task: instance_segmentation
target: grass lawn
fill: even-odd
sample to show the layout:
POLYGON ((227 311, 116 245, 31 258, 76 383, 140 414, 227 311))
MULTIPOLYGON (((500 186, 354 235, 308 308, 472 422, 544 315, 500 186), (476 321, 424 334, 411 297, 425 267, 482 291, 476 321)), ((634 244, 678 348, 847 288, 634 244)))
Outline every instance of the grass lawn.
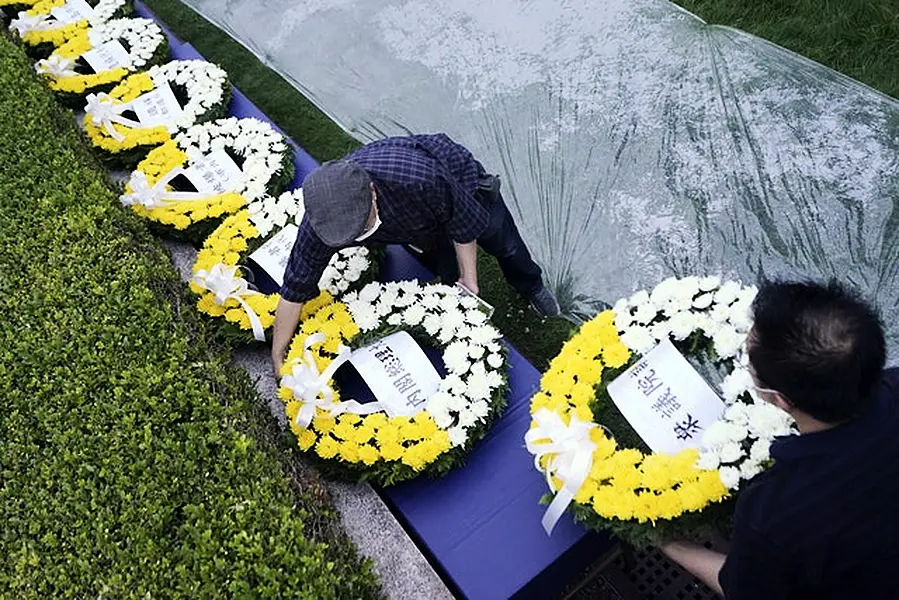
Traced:
POLYGON ((0 314, 0 391, 0 598, 48 599, 79 598, 379 598, 380 590, 374 575, 342 531, 320 483, 290 478, 296 466, 280 443, 277 428, 243 371, 230 366, 227 350, 211 346, 169 259, 142 221, 121 207, 105 172, 90 152, 69 111, 61 108, 20 49, 0 34, 0 314))
POLYGON ((675 0, 676 3, 704 19, 707 23, 731 26, 748 32, 768 40, 860 81, 895 98, 899 97, 899 2, 891 0, 675 0))

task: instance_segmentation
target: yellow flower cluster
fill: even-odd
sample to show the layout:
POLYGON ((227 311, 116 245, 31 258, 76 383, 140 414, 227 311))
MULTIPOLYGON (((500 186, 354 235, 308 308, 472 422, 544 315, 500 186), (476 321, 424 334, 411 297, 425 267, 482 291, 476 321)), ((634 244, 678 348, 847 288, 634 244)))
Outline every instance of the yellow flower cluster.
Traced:
MULTIPOLYGON (((258 232, 251 222, 247 210, 243 210, 226 218, 218 228, 206 239, 193 267, 193 273, 203 270, 209 272, 215 265, 221 263, 230 266, 238 265, 240 254, 248 249, 247 240, 258 237, 258 232)), ((250 330, 252 326, 248 314, 236 299, 228 299, 223 306, 218 304, 213 293, 192 282, 190 286, 192 291, 200 296, 197 306, 199 311, 214 317, 224 317, 227 321, 237 324, 242 330, 250 330)), ((280 298, 279 294, 266 295, 262 294, 254 294, 243 297, 246 302, 259 318, 264 329, 269 328, 274 322, 276 307, 280 298)), ((307 318, 325 305, 333 301, 333 297, 326 291, 313 300, 304 304, 300 318, 307 318)))
MULTIPOLYGON (((58 27, 28 32, 22 36, 22 42, 29 45, 37 45, 43 43, 50 43, 54 46, 58 47, 73 37, 86 30, 89 26, 89 21, 83 20, 58 27)), ((67 0, 41 0, 25 13, 31 16, 49 15, 53 9, 64 5, 67 0)))
POLYGON ((0 0, 0 7, 14 5, 34 6, 40 0, 0 0))
MULTIPOLYGON (((139 204, 132 205, 132 209, 140 216, 182 230, 194 223, 210 218, 216 218, 226 214, 234 213, 245 205, 246 201, 242 195, 231 192, 195 200, 165 203, 167 205, 149 209, 139 204)), ((174 169, 182 166, 189 160, 186 154, 174 140, 170 140, 152 150, 142 162, 138 164, 137 170, 142 171, 146 176, 151 187, 162 177, 174 169)), ((129 183, 126 187, 126 194, 133 191, 129 183)))
MULTIPOLYGON (((575 497, 575 503, 590 506, 599 516, 643 523, 660 519, 672 519, 686 512, 702 510, 710 503, 724 499, 728 493, 716 470, 699 470, 695 465, 698 455, 697 450, 685 450, 675 455, 659 454, 645 455, 637 449, 617 448, 614 439, 608 437, 602 428, 593 428, 590 440, 596 444, 591 472, 575 497)), ((614 324, 615 313, 606 311, 584 324, 576 335, 564 345, 541 380, 541 388, 531 403, 531 415, 543 408, 558 414, 567 424, 573 416, 582 421, 597 422, 590 407, 596 385, 602 381, 604 367, 617 368, 626 365, 630 358, 630 351, 621 342, 614 324)), ((553 479, 554 491, 561 487, 561 481, 553 479)), ((543 457, 544 466, 552 455, 543 457)))
MULTIPOLYGON (((398 461, 416 471, 421 471, 451 447, 448 432, 439 428, 427 411, 417 413, 411 417, 389 417, 383 413, 376 413, 362 417, 354 414, 344 414, 334 417, 320 407, 307 430, 294 423, 302 404, 294 398, 290 388, 282 387, 278 394, 286 403, 286 413, 302 450, 313 448, 317 455, 324 459, 333 459, 370 466, 379 461, 392 462, 398 461)), ((325 342, 312 346, 313 357, 320 372, 329 366, 341 343, 348 344, 359 332, 345 304, 337 302, 326 305, 304 321, 290 348, 282 373, 289 374, 292 360, 302 358, 304 341, 309 336, 320 332, 325 335, 325 342)), ((334 402, 340 402, 339 391, 335 390, 334 402)))
MULTIPOLYGON (((89 89, 120 81, 129 73, 123 66, 89 75, 77 75, 58 78, 50 77, 48 84, 53 91, 77 94, 83 93, 89 89)), ((77 34, 58 48, 54 53, 64 58, 75 59, 92 49, 86 29, 77 34)))
MULTIPOLYGON (((95 125, 87 118, 84 127, 88 137, 94 145, 107 151, 115 153, 141 146, 154 146, 169 141, 171 137, 166 127, 158 126, 147 128, 133 128, 119 124, 112 124, 113 128, 126 139, 120 141, 110 136, 105 127, 95 125)), ((154 84, 150 76, 146 73, 138 73, 129 76, 108 93, 116 101, 123 103, 130 102, 141 95, 154 89, 154 84)))

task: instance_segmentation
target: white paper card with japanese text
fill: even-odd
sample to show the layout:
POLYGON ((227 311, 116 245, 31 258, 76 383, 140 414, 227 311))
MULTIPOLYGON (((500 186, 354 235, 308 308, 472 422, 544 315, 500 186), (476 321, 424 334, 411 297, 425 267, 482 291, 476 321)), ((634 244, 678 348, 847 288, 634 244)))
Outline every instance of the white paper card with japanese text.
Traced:
POLYGON ((165 126, 174 122, 182 116, 183 111, 168 82, 160 82, 155 89, 140 96, 131 102, 131 107, 141 124, 146 127, 165 126))
POLYGON ((248 257, 262 268, 279 286, 283 284, 283 280, 289 258, 298 233, 298 226, 290 223, 256 250, 248 257))
POLYGON ((385 337, 365 347, 355 350, 349 361, 357 370, 374 394, 378 402, 383 405, 388 416, 409 416, 424 409, 428 398, 438 390, 441 377, 415 340, 404 330, 385 337))
POLYGON ((196 188, 198 192, 216 195, 231 191, 236 187, 242 175, 242 171, 223 148, 206 155, 194 162, 192 166, 185 170, 184 174, 196 188))
POLYGON ((608 391, 616 406, 647 445, 656 453, 676 453, 683 449, 699 447, 703 431, 720 417, 725 408, 723 401, 670 341, 666 339, 609 384, 608 391))
POLYGON ((94 9, 84 0, 68 0, 64 5, 52 9, 50 13, 57 23, 61 25, 66 25, 89 19, 94 16, 94 9))
POLYGON ((118 40, 111 40, 83 54, 82 57, 91 67, 96 73, 117 68, 122 66, 130 62, 129 54, 118 40))

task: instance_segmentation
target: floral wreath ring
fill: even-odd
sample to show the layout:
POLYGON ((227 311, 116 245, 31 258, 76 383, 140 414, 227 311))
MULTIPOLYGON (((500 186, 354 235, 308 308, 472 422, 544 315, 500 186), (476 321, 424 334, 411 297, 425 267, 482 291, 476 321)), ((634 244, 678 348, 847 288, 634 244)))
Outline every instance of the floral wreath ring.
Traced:
MULTIPOLYGON (((254 340, 265 341, 265 332, 274 322, 275 312, 280 296, 276 293, 268 295, 256 291, 243 276, 240 265, 244 257, 270 239, 291 220, 298 223, 302 218, 302 189, 283 193, 278 199, 266 197, 253 202, 247 208, 227 217, 217 229, 207 238, 195 261, 190 289, 199 296, 197 307, 200 312, 215 317, 223 317, 243 331, 252 330, 254 340)), ((351 287, 373 279, 378 265, 372 258, 372 252, 364 247, 352 247, 341 250, 333 257, 319 283, 322 294, 312 301, 304 303, 302 318, 307 317, 351 287)), ((247 337, 238 333, 238 337, 242 340, 247 337)))
MULTIPOLYGON (((108 93, 89 94, 86 99, 84 129, 93 145, 107 152, 120 156, 122 152, 142 147, 156 146, 169 140, 171 136, 194 125, 213 120, 224 116, 231 92, 226 72, 217 65, 201 60, 175 60, 160 66, 153 66, 148 71, 130 75, 108 93), (179 117, 163 125, 147 125, 129 117, 134 101, 146 93, 168 86, 172 89, 181 110, 179 117)), ((130 166, 134 166, 137 160, 132 160, 130 166)))
POLYGON ((99 25, 112 19, 128 17, 132 10, 130 0, 88 0, 80 5, 90 8, 89 12, 85 13, 80 10, 64 10, 69 0, 40 0, 27 10, 21 11, 8 27, 20 36, 23 43, 29 46, 36 46, 47 43, 56 48, 90 27, 99 25))
POLYGON ((670 535, 691 535, 702 520, 702 510, 736 493, 741 480, 749 479, 767 466, 768 447, 775 436, 790 433, 791 421, 787 414, 749 394, 752 384, 745 360, 737 358, 751 327, 751 304, 757 289, 712 277, 665 280, 651 292, 640 291, 584 324, 552 361, 531 404, 532 424, 525 441, 538 469, 546 475, 550 490, 555 496, 542 522, 548 533, 570 505, 576 519, 594 529, 606 529, 640 546, 670 535), (705 430, 702 450, 690 449, 673 454, 651 453, 618 412, 606 389, 608 384, 659 342, 670 339, 687 356, 704 356, 725 374, 720 390, 728 405, 723 416, 705 430), (615 440, 599 422, 618 434, 615 440))
POLYGON ((501 333, 489 323, 474 298, 463 295, 459 289, 443 285, 423 285, 413 282, 369 283, 361 291, 345 294, 343 301, 326 305, 304 321, 290 348, 284 367, 279 395, 286 403, 286 412, 300 448, 321 460, 322 468, 350 477, 375 480, 384 486, 422 474, 443 475, 461 462, 475 441, 481 439, 505 406, 507 353, 500 341, 501 333), (447 372, 437 391, 427 399, 423 410, 411 416, 390 416, 378 407, 343 398, 331 379, 336 368, 349 359, 350 344, 360 346, 402 329, 440 349, 447 372))
POLYGON ((123 205, 130 206, 138 215, 181 231, 196 223, 234 213, 249 202, 268 195, 276 196, 284 191, 294 176, 293 156, 283 136, 267 123, 257 119, 231 117, 191 127, 171 140, 152 150, 132 174, 120 199, 123 205), (242 164, 237 164, 241 174, 230 190, 217 194, 172 189, 173 183, 188 168, 195 165, 205 157, 218 150, 223 150, 242 164))
POLYGON ((142 18, 127 18, 107 21, 79 33, 56 49, 47 59, 39 60, 35 66, 36 71, 47 78, 49 87, 57 92, 79 96, 88 91, 97 89, 101 91, 120 81, 130 73, 166 61, 168 57, 169 47, 164 33, 153 20, 142 18), (119 53, 123 47, 126 54, 121 58, 119 66, 88 74, 80 72, 79 60, 90 51, 98 49, 114 42, 120 43, 119 53))

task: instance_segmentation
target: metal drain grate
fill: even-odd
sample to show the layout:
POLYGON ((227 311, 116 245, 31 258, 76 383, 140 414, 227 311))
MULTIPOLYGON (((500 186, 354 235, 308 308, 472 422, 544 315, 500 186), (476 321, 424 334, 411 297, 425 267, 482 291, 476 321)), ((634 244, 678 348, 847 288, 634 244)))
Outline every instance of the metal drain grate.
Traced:
POLYGON ((669 560, 656 549, 647 549, 629 555, 618 553, 614 560, 605 561, 607 566, 598 565, 579 582, 559 597, 568 600, 718 600, 718 596, 697 579, 669 560))
POLYGON ((666 558, 662 553, 655 549, 640 550, 634 555, 635 562, 630 570, 626 568, 623 559, 619 559, 614 567, 622 570, 622 574, 633 586, 639 595, 635 600, 643 599, 650 600, 715 600, 718 596, 700 581, 666 558))

